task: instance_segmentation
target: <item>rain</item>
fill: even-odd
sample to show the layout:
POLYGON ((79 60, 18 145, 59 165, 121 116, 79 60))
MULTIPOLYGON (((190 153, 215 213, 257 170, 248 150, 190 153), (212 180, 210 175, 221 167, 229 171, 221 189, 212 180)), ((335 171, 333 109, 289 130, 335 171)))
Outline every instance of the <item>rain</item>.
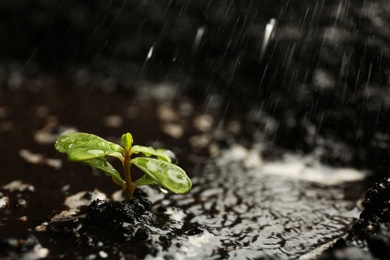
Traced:
MULTIPOLYGON (((38 259, 43 258, 212 259, 386 259, 389 253, 390 129, 390 6, 387 0, 257 0, 239 1, 235 0, 201 1, 184 0, 50 1, 18 1, 2 0, 0 7, 0 258, 38 259), (130 132, 135 143, 156 152, 150 160, 133 159, 172 187, 180 180, 193 186, 187 194, 176 194, 158 185, 145 185, 136 189, 134 203, 125 200, 123 192, 104 172, 71 162, 54 148, 58 137, 71 132, 84 132, 99 136, 111 143, 120 144, 122 134, 130 132), (164 169, 171 164, 159 161, 162 154, 180 167, 164 169), (183 177, 182 168, 192 180, 183 177)), ((107 155, 103 147, 89 148, 84 151, 95 157, 107 155)), ((98 162, 119 170, 122 162, 108 158, 98 162)), ((135 180, 143 177, 141 168, 132 167, 135 180)), ((113 144, 111 148, 119 153, 124 149, 113 144)))

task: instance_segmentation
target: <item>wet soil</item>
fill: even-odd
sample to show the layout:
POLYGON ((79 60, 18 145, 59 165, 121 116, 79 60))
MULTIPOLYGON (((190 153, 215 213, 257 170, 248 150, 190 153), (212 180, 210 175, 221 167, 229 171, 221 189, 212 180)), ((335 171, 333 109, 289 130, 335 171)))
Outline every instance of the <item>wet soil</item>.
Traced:
POLYGON ((1 102, 2 116, 1 146, 3 157, 2 163, 1 196, 0 226, 2 256, 13 257, 80 257, 172 258, 265 258, 269 257, 294 258, 306 255, 344 235, 359 215, 355 205, 366 189, 363 171, 352 171, 355 181, 348 185, 342 178, 345 174, 332 175, 319 161, 317 155, 282 158, 288 152, 269 141, 273 133, 270 123, 273 119, 265 114, 253 118, 253 111, 245 112, 228 105, 218 95, 202 102, 168 84, 144 86, 131 92, 122 90, 107 95, 99 90, 58 85, 52 86, 33 85, 22 90, 3 90, 1 102), (91 171, 88 167, 69 162, 52 147, 61 132, 75 129, 100 135, 112 141, 118 141, 123 131, 131 131, 136 143, 169 148, 175 152, 180 164, 193 180, 193 189, 186 195, 176 195, 160 191, 157 187, 142 188, 143 194, 152 204, 141 198, 138 206, 124 202, 114 202, 123 199, 116 185, 102 173, 91 171), (324 180, 337 177, 333 183, 324 180), (309 176, 325 176, 316 180, 309 176), (134 215, 129 213, 133 209, 138 212, 134 215), (281 172, 279 166, 287 170, 281 172))
MULTIPOLYGON (((71 251, 55 246, 60 241, 50 241, 49 246, 58 249, 52 251, 50 255, 55 258, 66 258, 91 257, 95 254, 102 258, 108 257, 113 258, 137 258, 142 259, 149 255, 154 257, 160 250, 167 250, 177 237, 182 238, 197 234, 203 233, 203 229, 199 228, 199 225, 191 228, 187 224, 185 229, 178 225, 164 213, 164 209, 160 208, 155 213, 151 211, 151 202, 146 198, 139 194, 134 199, 127 201, 115 202, 97 199, 93 200, 91 204, 86 207, 78 217, 58 219, 48 224, 46 229, 55 237, 58 235, 67 237, 68 246, 79 249, 71 251)), ((174 244, 179 247, 183 245, 178 241, 174 244)))
POLYGON ((32 3, 5 0, 0 3, 0 195, 0 258, 67 258, 222 259, 313 258, 334 243, 342 248, 322 257, 375 258, 370 250, 387 239, 387 196, 382 196, 359 217, 362 208, 359 202, 369 187, 387 192, 374 183, 389 175, 390 120, 389 84, 390 56, 389 47, 390 10, 385 0, 334 1, 120 1, 66 2, 40 1, 32 3), (60 134, 74 130, 93 133, 115 142, 127 130, 133 134, 135 143, 171 149, 193 181, 193 189, 186 195, 169 194, 157 187, 143 187, 138 202, 123 202, 118 186, 102 173, 68 161, 54 150, 53 144, 60 134), (363 249, 348 240, 348 234, 364 244, 363 249), (365 236, 357 236, 359 222, 365 236), (366 247, 364 243, 372 238, 374 243, 366 247), (133 208, 140 214, 128 214, 133 208), (118 215, 110 220, 112 210, 118 215))
POLYGON ((390 180, 387 178, 377 183, 366 192, 364 201, 361 202, 364 209, 360 215, 358 220, 349 231, 347 236, 338 240, 336 243, 323 254, 322 259, 332 258, 337 259, 353 258, 356 259, 387 259, 390 251, 389 228, 389 204, 390 180))

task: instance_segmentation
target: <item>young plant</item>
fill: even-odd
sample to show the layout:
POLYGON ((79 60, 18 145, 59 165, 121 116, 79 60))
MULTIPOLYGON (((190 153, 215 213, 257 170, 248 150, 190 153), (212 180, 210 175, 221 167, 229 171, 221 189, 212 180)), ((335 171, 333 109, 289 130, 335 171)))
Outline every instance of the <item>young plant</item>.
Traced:
POLYGON ((84 163, 95 169, 103 171, 106 175, 111 177, 113 181, 124 189, 126 199, 131 199, 137 186, 157 184, 173 192, 181 194, 188 192, 192 185, 191 181, 183 169, 172 163, 172 160, 167 151, 163 149, 155 149, 148 147, 137 145, 133 145, 133 139, 131 133, 122 134, 122 139, 123 147, 92 134, 77 132, 71 132, 62 136, 56 141, 55 147, 58 152, 67 153, 69 161, 76 161, 84 163), (106 160, 106 156, 116 157, 122 162, 123 168, 124 180, 118 171, 106 160), (133 164, 145 173, 141 178, 133 181, 130 169, 133 164), (147 157, 138 157, 132 158, 132 155, 141 153, 147 157))

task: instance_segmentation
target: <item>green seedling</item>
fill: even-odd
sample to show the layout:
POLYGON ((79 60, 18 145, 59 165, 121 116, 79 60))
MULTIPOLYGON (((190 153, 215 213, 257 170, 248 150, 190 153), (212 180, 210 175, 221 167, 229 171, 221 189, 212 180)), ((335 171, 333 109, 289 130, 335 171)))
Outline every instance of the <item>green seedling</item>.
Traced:
POLYGON ((181 194, 188 192, 192 185, 191 181, 183 169, 173 163, 168 151, 163 149, 154 149, 150 147, 135 145, 133 147, 133 139, 131 133, 122 134, 122 140, 123 146, 113 143, 95 135, 81 132, 71 132, 62 136, 56 141, 55 146, 57 151, 67 154, 70 161, 74 161, 81 162, 90 166, 95 169, 103 171, 106 175, 111 177, 114 182, 122 187, 125 192, 126 199, 131 199, 137 186, 157 184, 173 192, 181 194), (121 175, 106 159, 107 156, 117 157, 122 163, 124 180, 121 175), (140 178, 133 182, 130 169, 133 164, 146 174, 140 178), (147 157, 131 157, 136 154, 142 154, 147 157))

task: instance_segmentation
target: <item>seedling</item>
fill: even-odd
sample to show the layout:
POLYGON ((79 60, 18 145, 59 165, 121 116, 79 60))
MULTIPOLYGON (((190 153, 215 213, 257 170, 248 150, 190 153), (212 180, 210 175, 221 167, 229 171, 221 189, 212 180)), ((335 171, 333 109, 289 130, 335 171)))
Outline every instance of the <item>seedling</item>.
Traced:
POLYGON ((172 163, 172 160, 167 150, 148 147, 137 145, 133 145, 133 139, 130 133, 123 134, 122 139, 123 147, 92 134, 77 132, 71 132, 60 137, 55 144, 56 150, 63 153, 67 153, 69 160, 85 163, 95 169, 103 171, 106 175, 111 177, 113 181, 124 189, 126 199, 131 199, 137 186, 157 184, 173 192, 181 194, 188 192, 192 185, 191 181, 183 169, 172 163), (107 156, 117 157, 122 163, 124 180, 120 174, 106 159, 107 156), (133 182, 130 169, 133 164, 145 173, 142 177, 133 182), (141 154, 147 157, 139 157, 131 158, 133 154, 141 154))

